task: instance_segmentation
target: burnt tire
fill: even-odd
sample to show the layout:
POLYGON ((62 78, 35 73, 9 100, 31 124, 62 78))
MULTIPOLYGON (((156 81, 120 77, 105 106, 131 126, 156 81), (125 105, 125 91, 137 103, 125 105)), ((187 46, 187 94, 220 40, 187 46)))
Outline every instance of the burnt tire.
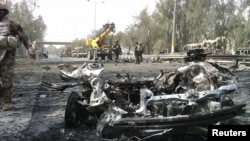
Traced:
POLYGON ((67 128, 71 128, 79 126, 79 122, 78 124, 80 118, 79 115, 80 106, 77 102, 77 101, 80 97, 77 92, 73 92, 69 95, 68 99, 65 112, 65 127, 67 128))

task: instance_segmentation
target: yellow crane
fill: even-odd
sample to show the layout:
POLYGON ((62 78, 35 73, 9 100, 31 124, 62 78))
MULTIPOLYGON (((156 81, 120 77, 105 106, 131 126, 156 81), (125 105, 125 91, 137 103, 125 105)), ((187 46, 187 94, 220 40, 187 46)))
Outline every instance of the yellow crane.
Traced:
POLYGON ((91 48, 87 50, 87 56, 89 60, 93 59, 97 59, 99 57, 103 60, 107 57, 111 57, 112 55, 112 51, 109 43, 105 42, 105 38, 112 32, 115 32, 115 24, 113 23, 108 23, 104 25, 103 26, 103 27, 99 33, 94 37, 96 38, 90 39, 86 39, 86 45, 90 47, 91 48))

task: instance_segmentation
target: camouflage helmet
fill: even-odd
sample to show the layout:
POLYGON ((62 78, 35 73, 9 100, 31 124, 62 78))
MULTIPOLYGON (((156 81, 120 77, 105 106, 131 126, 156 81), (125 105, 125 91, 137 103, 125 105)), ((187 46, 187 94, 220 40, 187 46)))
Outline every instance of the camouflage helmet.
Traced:
POLYGON ((6 3, 2 2, 0 2, 0 10, 5 10, 6 12, 7 15, 9 13, 9 9, 7 7, 6 3))

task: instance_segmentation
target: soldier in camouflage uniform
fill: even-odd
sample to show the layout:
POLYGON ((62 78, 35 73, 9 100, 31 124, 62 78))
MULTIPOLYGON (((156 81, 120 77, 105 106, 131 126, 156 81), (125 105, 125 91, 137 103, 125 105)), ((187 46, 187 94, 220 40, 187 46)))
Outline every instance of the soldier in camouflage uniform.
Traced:
POLYGON ((14 74, 14 69, 16 52, 16 48, 23 44, 28 51, 29 56, 31 59, 35 59, 36 55, 34 50, 31 44, 29 44, 27 36, 24 32, 23 29, 20 24, 17 23, 9 19, 7 15, 8 15, 9 11, 5 3, 1 2, 0 3, 0 75, 2 86, 0 94, 0 104, 2 100, 3 102, 3 110, 7 110, 11 109, 12 105, 11 103, 12 101, 12 89, 14 74))
POLYGON ((138 53, 140 61, 141 64, 143 61, 143 56, 142 55, 144 51, 144 48, 141 42, 139 44, 138 53))
POLYGON ((135 60, 135 64, 140 64, 139 54, 137 50, 137 49, 139 46, 139 42, 136 42, 135 51, 134 49, 135 60))
POLYGON ((142 63, 143 60, 142 55, 144 50, 141 42, 136 42, 135 51, 134 49, 135 59, 135 64, 139 64, 142 63))

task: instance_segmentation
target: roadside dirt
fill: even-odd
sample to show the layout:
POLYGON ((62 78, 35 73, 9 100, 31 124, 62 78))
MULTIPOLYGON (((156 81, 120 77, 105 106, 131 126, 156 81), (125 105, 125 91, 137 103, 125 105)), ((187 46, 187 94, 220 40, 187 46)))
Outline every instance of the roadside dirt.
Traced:
MULTIPOLYGON (((64 92, 52 91, 40 86, 41 81, 46 81, 60 84, 61 83, 72 83, 63 81, 59 76, 57 65, 64 63, 69 63, 77 66, 83 63, 81 60, 70 62, 63 62, 63 60, 51 61, 32 61, 25 59, 17 60, 16 75, 13 90, 14 91, 13 98, 14 107, 12 111, 0 111, 0 137, 1 141, 22 141, 20 140, 29 141, 89 141, 102 140, 95 135, 95 127, 88 127, 84 126, 78 129, 64 129, 64 113, 68 96, 73 89, 68 89, 64 92)), ((156 77, 161 70, 172 71, 183 64, 178 63, 176 64, 171 64, 167 61, 162 63, 143 63, 139 65, 131 63, 104 63, 105 70, 102 78, 114 77, 118 72, 122 75, 129 73, 131 77, 156 77)), ((239 89, 237 94, 233 95, 235 103, 236 102, 246 103, 247 105, 245 114, 236 117, 232 119, 230 124, 250 124, 250 89, 249 85, 250 81, 250 72, 245 67, 241 67, 241 71, 233 72, 239 77, 239 89)), ((204 140, 199 138, 195 140, 204 140)), ((195 139, 193 138, 189 140, 195 139)))

